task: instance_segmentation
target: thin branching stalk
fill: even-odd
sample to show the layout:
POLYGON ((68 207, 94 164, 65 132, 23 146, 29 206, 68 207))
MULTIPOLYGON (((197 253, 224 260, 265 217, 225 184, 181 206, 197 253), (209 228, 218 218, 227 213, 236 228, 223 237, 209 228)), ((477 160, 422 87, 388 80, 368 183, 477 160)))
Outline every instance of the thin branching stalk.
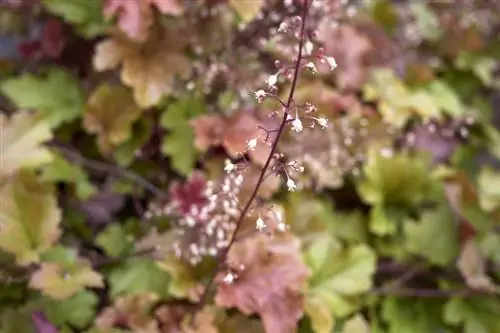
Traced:
POLYGON ((236 240, 238 232, 242 225, 246 215, 247 215, 253 202, 257 196, 257 194, 265 178, 267 171, 276 152, 278 144, 288 120, 289 111, 294 101, 294 96, 299 75, 303 56, 303 49, 306 32, 306 22, 309 8, 312 0, 304 0, 301 18, 301 23, 298 52, 294 68, 292 83, 287 101, 284 105, 285 111, 270 151, 265 164, 261 171, 257 182, 236 223, 235 229, 228 244, 222 252, 218 259, 218 264, 216 269, 207 283, 203 294, 199 302, 198 310, 202 308, 206 304, 210 290, 220 269, 224 264, 230 251, 236 240))

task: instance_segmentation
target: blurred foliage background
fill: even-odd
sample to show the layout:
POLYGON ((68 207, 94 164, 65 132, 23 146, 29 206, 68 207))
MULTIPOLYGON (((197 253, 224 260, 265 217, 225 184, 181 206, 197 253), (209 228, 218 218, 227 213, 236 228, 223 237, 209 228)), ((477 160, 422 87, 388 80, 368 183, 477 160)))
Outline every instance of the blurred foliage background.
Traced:
MULTIPOLYGON (((217 279, 209 301, 201 310, 196 304, 216 265, 209 242, 204 259, 194 264, 181 255, 199 244, 200 228, 182 228, 189 207, 206 205, 205 189, 221 179, 225 158, 236 158, 259 127, 272 128, 276 120, 268 117, 277 105, 256 102, 253 94, 275 70, 275 60, 291 61, 298 45, 276 33, 281 22, 300 13, 302 0, 0 0, 0 333, 125 333, 233 333, 368 333, 500 333, 500 49, 500 2, 495 0, 363 1, 313 0, 307 26, 316 32, 313 40, 339 63, 334 73, 320 69, 316 75, 301 74, 295 100, 313 103, 329 122, 327 130, 285 135, 278 148, 284 159, 301 163, 304 167, 296 192, 283 190, 281 178, 268 178, 259 192, 259 198, 273 205, 289 228, 285 233, 254 233, 238 241, 229 259, 244 266, 232 285, 217 279)), ((236 194, 245 203, 269 152, 263 146, 246 156, 251 166, 236 194)), ((255 229, 256 215, 246 219, 244 232, 255 229)), ((212 219, 228 218, 223 212, 215 211, 212 219)), ((288 91, 287 83, 279 83, 280 93, 288 91)))

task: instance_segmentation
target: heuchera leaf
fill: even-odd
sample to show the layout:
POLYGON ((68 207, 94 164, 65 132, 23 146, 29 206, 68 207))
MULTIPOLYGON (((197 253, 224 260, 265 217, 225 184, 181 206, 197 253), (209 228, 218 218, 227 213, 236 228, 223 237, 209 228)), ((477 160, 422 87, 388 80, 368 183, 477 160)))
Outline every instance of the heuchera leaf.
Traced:
POLYGON ((424 212, 419 222, 413 222, 409 220, 404 224, 404 232, 406 240, 406 247, 411 253, 419 255, 427 259, 432 263, 439 265, 446 265, 459 255, 459 239, 458 230, 453 213, 449 207, 443 206, 437 209, 424 212), (434 238, 439 234, 439 242, 434 238))
POLYGON ((167 295, 170 278, 169 274, 163 270, 153 261, 147 258, 134 258, 127 261, 122 265, 114 269, 109 276, 109 281, 111 288, 110 295, 114 298, 122 294, 130 295, 144 293, 146 292, 155 294, 161 297, 167 295))
POLYGON ((229 0, 229 4, 236 12, 240 18, 243 23, 247 23, 254 19, 259 12, 263 6, 265 2, 264 0, 229 0))
POLYGON ((425 201, 438 200, 442 197, 442 187, 431 170, 429 161, 423 157, 411 157, 407 154, 396 154, 391 152, 390 156, 383 151, 373 149, 369 152, 367 160, 363 167, 363 177, 358 186, 358 191, 362 199, 373 206, 371 213, 370 230, 379 235, 387 235, 394 234, 397 229, 396 220, 405 209, 416 208, 425 201))
POLYGON ((495 296, 485 296, 481 297, 457 298, 452 299, 446 304, 444 312, 444 318, 446 322, 455 326, 461 326, 464 333, 485 333, 500 332, 500 322, 498 319, 498 315, 500 312, 500 300, 495 296))
POLYGON ((189 119, 203 112, 204 104, 201 100, 193 96, 188 96, 173 103, 162 113, 160 121, 162 127, 170 131, 165 137, 162 146, 163 153, 170 157, 172 165, 176 171, 184 175, 188 174, 192 171, 199 153, 194 144, 194 131, 189 123, 189 119))
POLYGON ((83 120, 83 126, 87 132, 97 135, 97 141, 99 149, 103 155, 109 155, 113 149, 130 138, 133 123, 139 119, 142 111, 134 102, 132 95, 127 88, 119 86, 112 86, 108 84, 103 84, 94 90, 87 103, 83 120))
POLYGON ((443 309, 443 301, 439 300, 408 299, 393 297, 387 297, 382 304, 382 316, 389 326, 387 333, 399 333, 403 332, 407 333, 438 332, 444 328, 444 324, 441 318, 441 314, 443 309))
POLYGON ((370 333, 371 331, 370 327, 366 320, 360 315, 356 315, 350 319, 346 322, 343 328, 343 333, 370 333))
POLYGON ((372 277, 376 268, 376 255, 370 248, 363 244, 345 248, 333 239, 325 235, 324 237, 316 240, 305 253, 306 261, 313 272, 309 282, 309 290, 306 303, 310 305, 306 309, 307 313, 311 318, 313 327, 319 332, 329 332, 328 327, 333 321, 333 316, 343 317, 350 314, 360 306, 360 297, 372 287, 372 277), (329 310, 331 319, 315 311, 324 312, 323 307, 329 310))
POLYGON ((77 328, 83 328, 92 322, 96 314, 96 308, 98 301, 98 297, 93 293, 89 291, 82 291, 65 300, 58 301, 48 298, 44 298, 37 302, 35 307, 39 307, 44 310, 49 320, 58 327, 69 324, 77 328))
POLYGON ((61 17, 67 22, 77 27, 77 31, 85 37, 90 38, 94 37, 102 33, 105 29, 107 25, 102 14, 102 4, 103 0, 42 0, 42 3, 45 9, 52 13, 61 17))
POLYGON ((133 245, 132 241, 121 225, 117 224, 111 224, 103 231, 99 234, 96 240, 97 244, 110 256, 116 257, 127 253, 133 249, 133 245))
POLYGON ((303 288, 309 273, 307 268, 301 259, 297 239, 289 235, 275 235, 272 239, 265 235, 256 235, 256 236, 244 239, 233 246, 228 256, 228 262, 231 269, 238 273, 237 280, 230 284, 220 281, 216 291, 215 302, 218 306, 229 308, 236 307, 245 315, 259 314, 267 332, 284 333, 291 333, 296 331, 297 323, 303 314, 304 299, 303 288), (244 269, 240 270, 243 264, 244 269))
POLYGON ((39 261, 41 254, 50 248, 59 237, 60 233, 59 225, 61 220, 61 213, 58 207, 53 188, 51 184, 41 182, 34 173, 22 172, 7 180, 0 187, 1 212, 0 217, 0 249, 15 255, 18 264, 25 265, 39 261))
POLYGON ((485 167, 481 169, 478 177, 479 197, 479 203, 482 209, 488 212, 492 212, 499 208, 500 208, 500 172, 496 172, 491 167, 485 167))
POLYGON ((101 275, 93 270, 90 264, 87 260, 78 257, 75 250, 59 247, 55 247, 48 252, 44 257, 39 269, 31 276, 30 285, 31 287, 39 290, 44 294, 56 300, 65 300, 81 291, 86 287, 103 287, 104 283, 101 275))
POLYGON ((51 126, 57 127, 61 124, 75 120, 82 114, 84 107, 84 95, 77 81, 67 72, 58 68, 52 68, 43 76, 38 76, 28 73, 8 79, 2 82, 0 89, 4 95, 10 99, 18 108, 38 110, 47 120, 51 126), (61 87, 64 87, 64 93, 61 93, 61 87))
POLYGON ((80 166, 68 161, 60 154, 53 151, 53 160, 47 165, 42 168, 41 173, 41 180, 49 182, 61 182, 71 184, 75 186, 76 194, 79 199, 84 200, 88 199, 96 193, 97 189, 89 180, 88 176, 80 166))
POLYGON ((192 64, 183 52, 184 44, 182 39, 177 38, 184 32, 173 29, 167 29, 162 31, 142 44, 135 43, 122 36, 115 36, 104 40, 97 45, 93 60, 94 68, 98 71, 114 70, 121 65, 121 79, 124 84, 132 88, 135 101, 139 107, 144 108, 151 107, 159 103, 162 97, 170 92, 176 75, 185 75, 192 64))
POLYGON ((373 72, 371 80, 364 86, 363 90, 365 98, 370 101, 377 101, 379 105, 379 110, 383 116, 384 120, 395 126, 399 127, 404 126, 409 118, 413 115, 418 115, 424 119, 440 116, 439 108, 432 97, 427 91, 421 90, 412 91, 404 82, 397 77, 393 71, 386 69, 380 69, 373 72))
POLYGON ((460 252, 460 256, 458 260, 457 265, 467 285, 472 288, 478 290, 482 290, 493 293, 497 292, 500 293, 500 287, 496 286, 492 278, 487 275, 486 260, 481 250, 474 240, 472 238, 463 244, 460 252))
POLYGON ((35 168, 47 163, 51 161, 53 157, 49 150, 40 145, 53 137, 48 124, 35 117, 33 114, 19 111, 9 118, 4 114, 0 112, 0 180, 5 177, 20 169, 35 168))

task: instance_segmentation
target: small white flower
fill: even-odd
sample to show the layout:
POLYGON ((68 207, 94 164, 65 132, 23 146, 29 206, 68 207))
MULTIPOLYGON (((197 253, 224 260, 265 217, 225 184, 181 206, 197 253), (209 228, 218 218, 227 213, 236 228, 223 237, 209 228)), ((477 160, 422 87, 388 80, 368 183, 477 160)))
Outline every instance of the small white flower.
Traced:
POLYGON ((267 95, 265 91, 261 89, 259 90, 254 93, 255 97, 259 103, 262 103, 263 100, 266 96, 267 95))
POLYGON ((282 33, 286 33, 287 32, 289 27, 287 23, 285 22, 281 22, 278 29, 278 32, 282 33))
POLYGON ((250 151, 256 150, 255 149, 257 145, 257 140, 258 139, 254 138, 247 141, 247 149, 250 151))
POLYGON ((232 163, 229 159, 226 159, 225 161, 225 165, 224 170, 228 173, 230 173, 236 169, 236 165, 232 163))
POLYGON ((267 226, 264 221, 261 217, 260 214, 256 222, 256 229, 259 231, 263 231, 261 230, 267 227, 267 226))
POLYGON ((303 126, 301 121, 298 116, 292 122, 292 130, 296 131, 297 132, 301 132, 303 130, 303 126))
POLYGON ((289 191, 294 191, 296 189, 296 185, 293 179, 289 178, 288 179, 286 184, 287 186, 289 191))
POLYGON ((316 120, 317 122, 323 129, 327 127, 328 125, 328 120, 325 118, 317 118, 316 120))
POLYGON ((271 87, 275 86, 278 80, 278 74, 274 74, 268 77, 270 78, 267 79, 267 83, 269 87, 271 87))
POLYGON ((236 279, 236 275, 229 272, 228 272, 224 278, 224 280, 223 278, 224 283, 228 284, 232 284, 235 280, 236 279))
POLYGON ((312 62, 310 62, 306 64, 306 66, 310 72, 314 75, 317 74, 317 70, 315 64, 312 62))
POLYGON ((326 62, 327 62, 329 66, 331 71, 333 71, 337 66, 337 64, 334 58, 330 56, 327 56, 324 58, 326 62))
POLYGON ((277 225, 277 229, 282 232, 286 231, 287 227, 287 225, 285 223, 281 222, 277 225))
POLYGON ((304 47, 304 55, 306 56, 310 56, 312 53, 314 46, 312 42, 308 40, 308 41, 305 42, 304 47))

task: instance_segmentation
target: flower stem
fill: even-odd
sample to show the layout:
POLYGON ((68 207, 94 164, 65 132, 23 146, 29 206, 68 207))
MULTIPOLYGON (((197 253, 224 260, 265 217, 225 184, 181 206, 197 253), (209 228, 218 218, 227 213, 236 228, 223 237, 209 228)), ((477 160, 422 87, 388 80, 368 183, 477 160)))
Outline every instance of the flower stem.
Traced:
POLYGON ((301 24, 299 40, 298 54, 294 70, 294 74, 291 87, 287 101, 285 105, 285 111, 274 141, 265 164, 260 174, 257 182, 250 197, 246 203, 236 223, 236 226, 229 243, 220 256, 216 270, 207 283, 203 294, 200 300, 198 309, 204 308, 203 307, 207 301, 210 288, 214 282, 215 278, 221 267, 226 260, 229 252, 235 242, 237 234, 243 223, 244 219, 257 195, 258 192, 265 178, 266 172, 270 164, 277 149, 278 144, 287 122, 288 111, 293 104, 294 96, 301 66, 303 49, 305 34, 306 21, 309 7, 312 0, 304 0, 301 18, 301 24))

